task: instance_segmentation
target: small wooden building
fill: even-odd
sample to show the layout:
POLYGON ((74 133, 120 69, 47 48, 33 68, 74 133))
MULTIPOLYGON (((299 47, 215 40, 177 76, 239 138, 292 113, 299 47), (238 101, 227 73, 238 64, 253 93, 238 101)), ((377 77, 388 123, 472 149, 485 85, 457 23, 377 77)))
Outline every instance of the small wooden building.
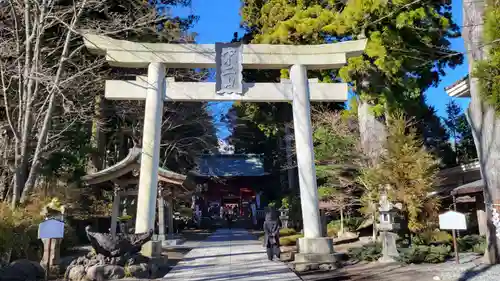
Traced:
MULTIPOLYGON (((98 186, 109 190, 111 187, 114 191, 114 198, 112 206, 111 225, 110 231, 112 235, 116 235, 117 231, 118 218, 121 216, 130 216, 132 221, 135 221, 135 204, 138 192, 139 175, 141 154, 142 150, 138 146, 130 149, 128 155, 122 160, 114 165, 100 171, 82 177, 82 180, 88 185, 98 186)), ((189 201, 193 190, 185 184, 186 176, 181 174, 176 173, 163 168, 159 168, 158 175, 158 193, 157 208, 158 228, 157 233, 160 241, 165 239, 166 228, 169 234, 173 234, 174 200, 184 200, 189 201)))

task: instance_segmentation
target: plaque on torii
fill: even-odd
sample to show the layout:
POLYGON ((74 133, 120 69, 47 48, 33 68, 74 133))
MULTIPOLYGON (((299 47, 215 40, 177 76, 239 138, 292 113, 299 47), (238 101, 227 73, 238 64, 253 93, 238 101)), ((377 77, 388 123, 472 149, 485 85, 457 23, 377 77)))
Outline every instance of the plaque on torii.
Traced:
POLYGON ((242 71, 243 71, 242 60, 242 43, 215 43, 216 55, 216 92, 219 94, 229 94, 234 93, 239 94, 243 94, 242 71))

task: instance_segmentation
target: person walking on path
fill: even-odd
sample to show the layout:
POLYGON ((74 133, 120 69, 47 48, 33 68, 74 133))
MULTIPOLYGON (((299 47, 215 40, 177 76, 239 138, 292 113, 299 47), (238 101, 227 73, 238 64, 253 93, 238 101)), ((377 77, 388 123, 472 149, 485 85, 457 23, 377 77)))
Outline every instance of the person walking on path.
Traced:
POLYGON ((271 209, 266 212, 265 221, 263 225, 264 233, 265 233, 264 240, 264 246, 266 247, 268 259, 272 261, 275 255, 279 260, 280 256, 280 245, 279 241, 280 237, 279 236, 280 224, 279 219, 277 213, 274 209, 271 209))

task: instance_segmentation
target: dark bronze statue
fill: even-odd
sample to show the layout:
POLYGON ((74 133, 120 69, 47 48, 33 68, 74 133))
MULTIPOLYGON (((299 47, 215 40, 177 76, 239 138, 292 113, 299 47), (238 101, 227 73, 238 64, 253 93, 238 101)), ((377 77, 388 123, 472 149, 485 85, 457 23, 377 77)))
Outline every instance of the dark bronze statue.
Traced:
POLYGON ((101 254, 107 257, 115 257, 122 256, 128 254, 133 254, 138 253, 141 249, 142 245, 146 243, 151 240, 153 234, 153 230, 148 231, 147 233, 129 234, 118 234, 114 237, 108 233, 103 233, 91 232, 91 227, 87 226, 85 230, 88 238, 92 246, 97 254, 101 254))

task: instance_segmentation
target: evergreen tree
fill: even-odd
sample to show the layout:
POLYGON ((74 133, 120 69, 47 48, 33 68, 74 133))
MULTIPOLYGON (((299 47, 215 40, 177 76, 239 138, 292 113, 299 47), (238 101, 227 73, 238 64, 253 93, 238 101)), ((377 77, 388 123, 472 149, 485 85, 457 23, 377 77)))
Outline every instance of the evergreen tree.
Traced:
POLYGON ((358 179, 364 189, 362 200, 365 212, 369 214, 376 212, 375 206, 378 202, 381 189, 387 187, 388 196, 393 202, 402 203, 403 207, 403 212, 408 221, 408 228, 413 232, 420 231, 433 224, 438 213, 439 203, 437 199, 427 196, 433 189, 437 181, 438 164, 432 154, 427 151, 422 142, 417 136, 415 129, 411 127, 405 119, 400 116, 395 116, 390 119, 388 126, 388 136, 385 148, 387 152, 382 155, 380 162, 374 166, 368 166, 363 168, 358 179))
MULTIPOLYGON (((450 50, 450 39, 460 36, 458 26, 452 21, 450 2, 430 0, 424 1, 364 1, 360 0, 334 1, 311 0, 303 1, 271 0, 267 1, 255 0, 244 0, 242 8, 243 25, 248 33, 246 37, 251 38, 253 43, 290 44, 310 44, 329 43, 355 39, 361 34, 369 39, 365 54, 358 57, 350 58, 347 65, 338 72, 322 72, 320 77, 333 81, 342 79, 352 84, 357 94, 364 101, 373 105, 372 111, 377 117, 399 109, 419 108, 418 118, 434 112, 426 107, 423 97, 423 92, 432 86, 436 86, 446 66, 454 67, 462 62, 463 58, 459 53, 450 50)), ((439 153, 449 154, 451 150, 443 148, 436 149, 436 145, 426 140, 445 139, 445 132, 436 116, 430 118, 431 124, 417 126, 418 133, 429 147, 445 160, 451 157, 439 153)))
POLYGON ((458 129, 458 127, 459 117, 462 111, 459 105, 453 100, 452 100, 447 104, 446 109, 447 118, 445 120, 445 124, 452 139, 453 143, 453 147, 456 152, 457 148, 457 144, 459 140, 458 129))
POLYGON ((459 137, 459 141, 457 145, 457 149, 458 161, 460 163, 468 163, 472 161, 477 159, 477 151, 474 140, 470 125, 464 112, 458 116, 457 121, 457 134, 459 137))

